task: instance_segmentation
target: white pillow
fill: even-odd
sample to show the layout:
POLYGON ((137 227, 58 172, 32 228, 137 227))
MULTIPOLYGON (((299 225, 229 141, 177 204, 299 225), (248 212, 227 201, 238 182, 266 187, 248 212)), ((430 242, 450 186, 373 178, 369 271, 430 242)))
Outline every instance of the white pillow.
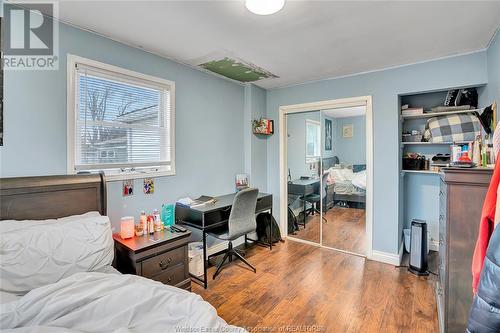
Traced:
POLYGON ((63 218, 40 221, 27 220, 23 221, 8 220, 0 221, 0 290, 13 293, 22 294, 41 286, 56 282, 77 272, 94 271, 102 268, 111 265, 114 254, 113 242, 110 222, 108 216, 101 216, 97 211, 63 218))

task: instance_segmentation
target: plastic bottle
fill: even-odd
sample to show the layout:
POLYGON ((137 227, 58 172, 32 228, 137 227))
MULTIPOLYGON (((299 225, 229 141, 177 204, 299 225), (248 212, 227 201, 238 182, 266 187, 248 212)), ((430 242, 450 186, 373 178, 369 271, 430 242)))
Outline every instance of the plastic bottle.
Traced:
POLYGON ((471 160, 468 154, 468 145, 464 145, 462 148, 462 152, 460 157, 459 160, 461 162, 471 162, 471 160))
POLYGON ((159 211, 156 209, 155 208, 153 212, 154 222, 154 228, 156 232, 162 231, 163 229, 163 225, 160 216, 159 211))
POLYGON ((143 230, 145 236, 148 232, 148 228, 147 217, 145 211, 141 211, 141 214, 139 219, 139 223, 143 230))

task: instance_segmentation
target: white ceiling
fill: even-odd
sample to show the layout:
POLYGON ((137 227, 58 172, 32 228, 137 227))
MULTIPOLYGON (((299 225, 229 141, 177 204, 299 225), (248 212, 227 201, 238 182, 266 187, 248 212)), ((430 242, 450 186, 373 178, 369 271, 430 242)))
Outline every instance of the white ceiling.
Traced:
POLYGON ((61 20, 96 32, 186 64, 198 65, 200 60, 212 55, 230 55, 254 64, 276 74, 280 78, 258 81, 257 85, 266 88, 273 88, 374 70, 484 49, 500 24, 500 1, 297 1, 287 0, 283 10, 274 15, 259 16, 246 11, 243 0, 221 1, 96 1, 67 0, 60 1, 59 12, 61 20))
POLYGON ((361 116, 365 115, 366 110, 366 106, 361 106, 357 107, 353 107, 341 108, 322 110, 324 116, 332 118, 345 118, 350 117, 361 116))

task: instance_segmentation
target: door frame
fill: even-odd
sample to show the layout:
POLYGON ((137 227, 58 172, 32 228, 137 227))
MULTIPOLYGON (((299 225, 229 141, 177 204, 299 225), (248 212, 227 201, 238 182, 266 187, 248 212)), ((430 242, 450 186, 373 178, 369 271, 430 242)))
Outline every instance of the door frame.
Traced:
MULTIPOLYGON (((366 200, 366 252, 365 254, 368 259, 372 259, 373 253, 373 147, 373 121, 372 96, 362 96, 356 97, 346 98, 307 103, 279 106, 279 148, 280 156, 279 160, 280 176, 280 228, 287 235, 287 168, 287 130, 286 115, 296 113, 348 107, 365 106, 366 110, 365 123, 366 121, 366 167, 367 177, 366 200)), ((322 243, 322 236, 320 232, 320 246, 325 247, 322 243)), ((340 249, 334 249, 343 252, 347 252, 340 249)))

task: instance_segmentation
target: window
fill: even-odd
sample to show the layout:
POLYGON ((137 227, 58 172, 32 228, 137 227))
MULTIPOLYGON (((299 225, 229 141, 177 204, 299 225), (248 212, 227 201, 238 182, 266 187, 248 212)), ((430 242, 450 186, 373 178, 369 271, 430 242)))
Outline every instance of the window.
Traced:
POLYGON ((109 179, 119 179, 143 177, 145 173, 155 173, 159 175, 175 174, 174 157, 174 84, 175 83, 74 56, 68 56, 69 72, 68 89, 69 102, 68 113, 68 171, 72 173, 80 171, 94 171, 103 170, 109 179))
POLYGON ((306 122, 306 163, 315 162, 320 160, 320 140, 321 142, 320 134, 321 136, 320 129, 320 123, 309 119, 307 119, 306 122))

